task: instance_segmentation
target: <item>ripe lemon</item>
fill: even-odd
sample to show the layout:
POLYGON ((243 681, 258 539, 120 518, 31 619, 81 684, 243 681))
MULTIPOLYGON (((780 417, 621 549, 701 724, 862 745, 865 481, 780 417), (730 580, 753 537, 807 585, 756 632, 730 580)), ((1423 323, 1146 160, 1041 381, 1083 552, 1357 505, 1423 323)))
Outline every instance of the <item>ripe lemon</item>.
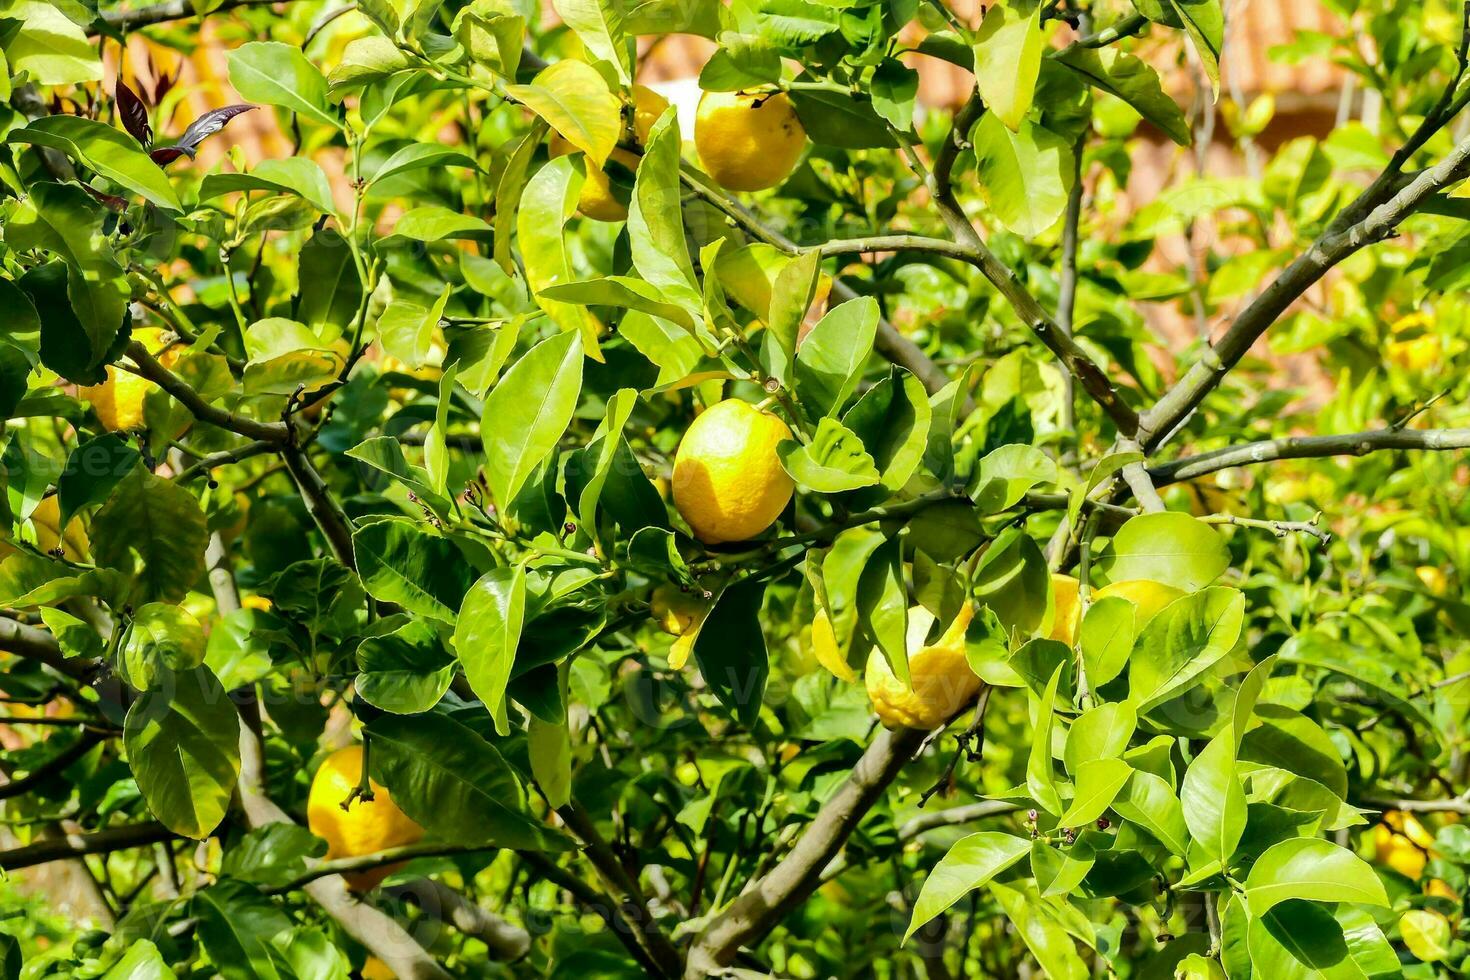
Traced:
POLYGON ((1442 898, 1458 902, 1460 898, 1459 894, 1443 879, 1436 878, 1430 880, 1424 889, 1427 896, 1442 898))
POLYGON ((73 561, 82 561, 89 551, 89 542, 84 527, 74 520, 69 522, 64 535, 59 526, 59 497, 54 494, 42 499, 33 511, 30 518, 35 530, 37 546, 42 552, 51 553, 61 546, 66 559, 73 561))
POLYGON ((1449 585, 1447 576, 1443 569, 1437 566, 1422 565, 1415 568, 1416 576, 1424 587, 1431 593, 1437 596, 1444 596, 1448 591, 1449 585))
POLYGON ((1396 321, 1390 328, 1393 339, 1387 345, 1386 350, 1389 362, 1406 371, 1420 372, 1432 366, 1441 359, 1442 347, 1439 335, 1432 332, 1435 323, 1432 317, 1424 313, 1412 313, 1396 321))
POLYGON ((652 617, 663 631, 671 635, 680 636, 701 619, 703 604, 674 586, 665 584, 656 588, 650 598, 650 609, 652 617))
POLYGON ((841 654, 833 627, 826 609, 819 609, 814 617, 811 628, 811 642, 813 654, 819 664, 841 680, 851 683, 857 681, 857 676, 852 667, 841 654))
MULTIPOLYGON (((108 431, 126 431, 141 427, 144 422, 144 398, 157 387, 150 381, 113 366, 107 366, 107 381, 99 385, 79 387, 78 393, 81 398, 90 403, 102 424, 108 431)), ((142 328, 132 331, 132 339, 142 343, 164 368, 172 368, 177 362, 183 349, 175 345, 164 348, 163 339, 164 331, 157 328, 142 328)))
MULTIPOLYGON (((930 730, 946 722, 978 691, 982 682, 971 669, 966 658, 965 634, 975 611, 967 602, 944 633, 934 644, 926 646, 910 637, 909 666, 911 684, 906 685, 894 675, 883 653, 875 648, 867 661, 865 675, 867 693, 879 720, 888 728, 908 727, 930 730)), ((910 611, 910 617, 929 616, 921 608, 910 611)))
POLYGON ((1092 602, 1114 596, 1124 597, 1135 604, 1135 628, 1141 630, 1145 624, 1167 605, 1186 593, 1181 590, 1164 584, 1146 580, 1127 580, 1110 584, 1092 593, 1090 597, 1092 602))
MULTIPOLYGON (((334 752, 321 764, 312 781, 307 804, 308 824, 311 831, 328 842, 327 860, 357 856, 414 843, 422 838, 424 830, 394 804, 387 789, 374 782, 369 783, 375 798, 369 803, 355 798, 347 811, 341 805, 360 781, 363 750, 361 745, 353 745, 334 752)), ((352 891, 369 891, 395 870, 395 865, 343 875, 352 891)))
POLYGON ((1080 614, 1079 591, 1080 582, 1074 577, 1069 575, 1054 573, 1051 578, 1052 591, 1054 602, 1054 612, 1053 625, 1049 638, 1071 645, 1074 643, 1080 614))
MULTIPOLYGON (((1404 833, 1400 833, 1387 823, 1381 823, 1373 827, 1373 850, 1380 864, 1385 864, 1409 879, 1419 880, 1424 873, 1424 865, 1429 864, 1429 856, 1421 845, 1404 833)), ((1423 828, 1416 819, 1413 824, 1423 833, 1423 828)), ((1383 814, 1386 821, 1393 814, 1383 814)))
POLYGON ((695 144, 704 169, 721 187, 736 191, 756 191, 772 187, 784 180, 795 169, 806 143, 806 133, 788 96, 784 93, 707 92, 702 97, 697 110, 695 128, 695 144))
POLYGON ((396 980, 396 974, 381 960, 373 956, 369 956, 364 963, 361 973, 362 980, 396 980))
POLYGON ((676 455, 672 479, 673 503, 700 540, 710 544, 745 540, 763 532, 776 520, 794 493, 794 482, 782 467, 776 446, 793 435, 784 421, 739 399, 727 399, 703 411, 686 430, 676 455))
MULTIPOLYGON (((578 200, 578 212, 593 220, 608 222, 624 221, 628 216, 628 207, 615 193, 606 169, 587 163, 585 179, 578 200)), ((641 145, 645 142, 653 125, 668 107, 668 102, 664 97, 642 85, 634 85, 633 90, 634 112, 633 122, 636 141, 641 145)), ((609 158, 630 172, 636 171, 640 157, 631 152, 623 149, 615 149, 609 158)), ((552 158, 576 151, 576 147, 557 134, 553 134, 547 145, 552 158)))

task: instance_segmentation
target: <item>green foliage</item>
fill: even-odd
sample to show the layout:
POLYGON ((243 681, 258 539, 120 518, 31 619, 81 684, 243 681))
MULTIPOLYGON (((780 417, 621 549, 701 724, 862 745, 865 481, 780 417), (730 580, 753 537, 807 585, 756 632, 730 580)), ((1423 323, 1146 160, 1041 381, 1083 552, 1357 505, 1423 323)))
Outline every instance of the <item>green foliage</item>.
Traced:
MULTIPOLYGON (((1383 109, 1323 135, 1281 139, 1270 97, 1234 103, 1221 0, 999 1, 970 24, 941 2, 556 0, 556 27, 531 3, 412 0, 189 6, 188 18, 139 23, 135 7, 0 0, 4 141, 0 154, 1 676, 6 871, 85 840, 109 928, 70 928, 0 883, 0 977, 349 977, 375 954, 431 976, 646 976, 723 969, 796 976, 1453 977, 1470 970, 1466 774, 1470 660, 1465 481, 1466 227, 1466 77, 1458 4, 1342 3, 1343 36, 1304 33, 1271 57, 1334 60, 1383 109), (808 140, 801 162, 775 189, 739 198, 702 172, 702 127, 634 96, 643 43, 683 32, 713 41, 701 88, 788 96, 808 140), (793 435, 772 449, 797 493, 763 533, 714 546, 691 535, 680 438, 700 411, 730 397, 778 414, 793 435), (381 896, 346 901, 323 841, 298 823, 325 752, 358 739, 366 749, 357 795, 389 798, 426 836, 403 853, 331 856, 459 892, 506 923, 422 899, 366 921, 381 896), (229 144, 236 105, 184 122, 194 95, 146 71, 101 83, 104 50, 191 51, 199 15, 222 25, 231 87, 290 136, 289 156, 196 158, 203 139, 229 144), (1141 139, 1189 144, 1211 126, 1239 150, 1244 178, 1180 169, 1151 201, 1129 182, 1141 139), (974 95, 954 112, 919 105, 920 66, 937 58, 971 74, 974 95), (1181 313, 1216 342, 1166 350, 1157 324, 1181 313), (137 428, 111 433, 104 404, 137 396, 137 428), (1199 97, 1183 106, 1168 61, 1198 66, 1199 97), (628 211, 614 222, 581 213, 600 192, 628 211), (898 729, 934 706, 946 735, 898 729)), ((694 503, 712 511, 760 497, 736 434, 721 460, 730 493, 694 503)))

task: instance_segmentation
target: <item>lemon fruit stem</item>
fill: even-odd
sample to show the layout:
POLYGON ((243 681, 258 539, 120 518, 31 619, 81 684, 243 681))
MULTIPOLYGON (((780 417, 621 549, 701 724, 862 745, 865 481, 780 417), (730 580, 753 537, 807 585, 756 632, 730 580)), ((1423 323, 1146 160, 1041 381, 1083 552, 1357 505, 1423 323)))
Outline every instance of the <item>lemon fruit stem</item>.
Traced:
POLYGON ((370 772, 371 738, 364 731, 362 742, 362 749, 359 784, 351 790, 346 798, 341 802, 340 807, 344 812, 348 811, 352 803, 359 800, 364 803, 371 803, 376 797, 371 787, 370 772))

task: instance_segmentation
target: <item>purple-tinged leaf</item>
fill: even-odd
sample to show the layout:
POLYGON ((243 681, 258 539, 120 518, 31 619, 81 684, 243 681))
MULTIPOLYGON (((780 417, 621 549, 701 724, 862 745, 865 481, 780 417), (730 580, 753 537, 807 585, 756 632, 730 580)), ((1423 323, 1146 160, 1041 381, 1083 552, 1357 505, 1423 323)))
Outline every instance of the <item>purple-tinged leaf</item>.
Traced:
POLYGON ((177 147, 192 151, 206 138, 220 131, 232 118, 255 108, 253 104, 238 104, 208 111, 191 123, 177 141, 177 147))
POLYGON ((183 156, 193 157, 193 151, 189 149, 180 147, 176 146, 159 147, 152 150, 149 155, 153 162, 161 166, 166 165, 183 156))
POLYGON ((137 94, 119 76, 116 81, 115 94, 117 111, 126 130, 146 149, 151 145, 153 136, 147 108, 137 94))
POLYGON ((111 210, 120 213, 126 211, 129 202, 124 198, 99 191, 85 184, 81 184, 82 189, 95 199, 111 210))

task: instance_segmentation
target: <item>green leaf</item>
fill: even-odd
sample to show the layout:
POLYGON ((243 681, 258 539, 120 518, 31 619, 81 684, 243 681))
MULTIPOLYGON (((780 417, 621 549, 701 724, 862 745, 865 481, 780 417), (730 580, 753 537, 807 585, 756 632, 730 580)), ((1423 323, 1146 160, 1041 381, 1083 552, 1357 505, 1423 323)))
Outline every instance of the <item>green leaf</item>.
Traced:
POLYGON ((594 67, 582 61, 565 59, 556 62, 539 72, 530 84, 505 86, 507 94, 546 121, 553 129, 574 146, 586 153, 588 160, 597 167, 603 167, 618 141, 622 129, 621 102, 609 89, 607 83, 594 67))
POLYGON ((870 85, 870 93, 874 109, 877 113, 899 131, 908 131, 912 127, 915 104, 918 92, 919 73, 895 58, 884 59, 875 70, 870 85))
MULTIPOLYGON (((223 852, 220 869, 220 877, 238 879, 261 887, 282 886, 306 871, 306 857, 323 857, 327 848, 326 842, 303 826, 282 822, 268 824, 248 831, 223 852)), ((204 894, 212 889, 205 889, 198 894, 204 894)))
POLYGON ((436 627, 423 621, 415 620, 406 623, 391 632, 367 637, 359 645, 357 651, 358 675, 354 683, 357 694, 369 703, 385 711, 400 714, 418 714, 429 710, 441 699, 453 680, 456 660, 444 649, 436 627))
POLYGON ((1105 702, 1087 710, 1074 721, 1068 732, 1064 750, 1064 762, 1069 773, 1076 777, 1081 766, 1091 761, 1120 758, 1128 746, 1137 726, 1137 715, 1126 702, 1105 702))
POLYGON ((1164 92, 1157 72, 1141 59, 1112 47, 1098 49, 1069 47, 1056 53, 1057 59, 1082 77, 1092 86, 1116 96, 1130 105, 1142 116, 1161 130, 1180 146, 1189 146, 1192 142, 1192 132, 1178 104, 1164 92))
POLYGON ((63 527, 82 509, 105 501, 119 482, 131 473, 141 459, 141 454, 119 434, 107 433, 82 443, 69 454, 62 474, 57 483, 60 522, 63 527))
POLYGON ((484 402, 482 434, 487 459, 486 474, 494 501, 502 508, 509 507, 536 468, 552 453, 574 414, 582 383, 583 350, 577 332, 563 332, 539 343, 518 360, 499 381, 484 402))
POLYGON ((547 316, 563 330, 580 332, 586 352, 597 360, 601 358, 598 345, 599 323, 585 307, 558 301, 541 295, 541 289, 573 280, 572 262, 564 229, 565 223, 575 210, 582 183, 582 176, 572 156, 568 155, 553 160, 538 171, 527 184, 521 198, 517 219, 517 237, 528 287, 547 316))
POLYGON ((870 297, 862 297, 835 306, 818 321, 796 351, 795 388, 803 408, 814 419, 837 414, 856 390, 864 366, 871 355, 879 314, 877 303, 870 297))
POLYGON ((1124 523, 1099 561, 1099 567, 1109 582, 1145 579, 1173 586, 1187 592, 1194 592, 1210 584, 1230 566, 1230 555, 1223 537, 1212 527, 1187 514, 1175 512, 1160 512, 1136 516, 1124 523))
POLYGON ((462 8, 455 18, 452 32, 472 59, 506 80, 513 81, 517 75, 524 44, 526 23, 524 17, 498 8, 496 0, 486 2, 474 2, 462 8))
POLYGON ((1117 677, 1126 664, 1135 642, 1135 606, 1129 599, 1119 596, 1109 596, 1090 604, 1083 616, 1078 633, 1078 645, 1082 655, 1083 669, 1090 687, 1099 687, 1117 677))
POLYGON ((169 672, 189 670, 202 664, 205 658, 205 636, 202 628, 193 615, 174 603, 145 603, 135 611, 116 661, 119 675, 133 687, 141 690, 152 686, 157 678, 167 676, 169 672))
POLYGON ((176 976, 164 961, 156 945, 148 939, 138 939, 130 945, 125 955, 112 966, 103 976, 103 980, 172 980, 176 976))
POLYGON ((523 628, 526 598, 526 577, 524 565, 492 569, 476 581, 465 598, 455 625, 452 642, 471 688, 489 709, 500 733, 507 734, 505 694, 523 628))
POLYGON ((654 124, 648 135, 645 152, 638 164, 627 224, 632 261, 640 276, 674 302, 692 310, 700 309, 701 295, 694 274, 684 232, 680 176, 681 137, 676 112, 669 108, 654 124))
POLYGON ((461 213, 439 205, 426 205, 410 210, 399 217, 393 228, 393 236, 424 242, 434 242, 446 240, 477 240, 493 236, 493 227, 477 216, 461 213))
POLYGON ((608 399, 604 419, 590 443, 586 447, 583 458, 592 461, 591 469, 577 501, 577 516, 583 528, 597 540, 601 541, 598 530, 597 509, 620 449, 625 446, 623 431, 637 403, 637 392, 630 388, 622 388, 608 399))
POLYGON ((759 579, 747 579, 730 586, 720 593, 704 621, 694 642, 693 652, 702 676, 720 702, 746 727, 753 726, 760 712, 769 669, 767 647, 759 619, 766 583, 759 579))
POLYGON ((1030 851, 1030 843, 1027 839, 999 832, 980 832, 963 838, 954 844, 927 877, 914 904, 912 916, 904 937, 905 942, 922 926, 946 910, 967 893, 983 885, 1016 863, 1030 851))
POLYGON ((365 728, 373 743, 371 762, 374 778, 391 791, 395 804, 431 834, 448 842, 544 851, 563 851, 569 846, 561 836, 543 827, 528 807, 523 789, 513 770, 493 745, 472 729, 444 715, 432 712, 417 716, 383 715, 365 728))
POLYGON ((863 394, 843 416, 843 424, 857 435, 873 458, 879 472, 881 485, 894 493, 902 490, 918 470, 922 461, 932 420, 932 410, 923 384, 909 372, 894 367, 887 378, 883 379, 863 394))
MULTIPOLYGON (((293 157, 282 159, 269 159, 258 162, 249 173, 213 173, 206 175, 200 185, 199 198, 202 203, 228 193, 261 190, 295 195, 309 203, 321 213, 331 215, 336 213, 331 186, 325 173, 315 161, 302 157, 293 157)), ((333 249, 345 253, 347 247, 339 242, 333 242, 333 249)))
POLYGON ((1017 131, 1010 130, 994 112, 983 115, 970 134, 982 188, 992 210, 1007 229, 1023 237, 1035 237, 1055 225, 1064 212, 1075 175, 1073 147, 1062 136, 1028 120, 1022 121, 1017 131))
POLYGON ((1195 758, 1185 772, 1180 795, 1185 821, 1194 840, 1209 857, 1226 865, 1244 833, 1247 817, 1247 800, 1238 774, 1235 750, 1236 741, 1232 728, 1227 725, 1195 758))
POLYGON ((983 552, 975 569, 971 587, 974 597, 989 607, 1006 629, 1030 634, 1039 627, 1046 613, 1050 574, 1045 558, 1033 539, 1021 529, 1013 527, 1000 533, 983 552))
POLYGON ((910 683, 907 642, 908 624, 908 606, 901 541, 897 535, 885 539, 877 546, 862 569, 857 588, 857 621, 871 641, 882 651, 896 678, 905 684, 910 683))
POLYGON ((93 555, 98 565, 133 576, 134 601, 180 602, 204 573, 204 555, 208 542, 207 521, 196 499, 187 489, 138 467, 117 483, 109 500, 94 514, 91 529, 93 555))
POLYGON ((1224 43, 1225 23, 1221 0, 1167 0, 1177 15, 1211 83, 1214 95, 1218 98, 1220 82, 1220 58, 1224 43))
POLYGON ((281 976, 275 968, 271 953, 274 940, 291 929, 291 920, 285 912, 249 885, 234 881, 223 881, 196 892, 190 903, 191 912, 199 918, 198 935, 206 953, 225 980, 278 980, 281 976))
POLYGON ((419 523, 402 518, 387 518, 360 525, 353 534, 353 547, 362 583, 367 592, 379 600, 396 603, 410 613, 452 623, 471 582, 472 571, 457 548, 447 538, 424 529, 419 523))
POLYGON ((101 81, 103 70, 98 48, 94 47, 83 28, 68 18, 57 5, 47 0, 23 0, 7 7, 5 16, 18 22, 18 31, 5 42, 4 55, 9 64, 4 73, 8 80, 10 75, 26 75, 31 83, 42 86, 67 85, 101 81))
POLYGON ((562 303, 586 306, 609 306, 638 311, 679 324, 687 331, 694 329, 695 321, 688 309, 669 300, 659 289, 643 279, 625 276, 609 276, 596 279, 553 284, 540 290, 538 297, 562 303))
POLYGON ((1093 822, 1103 815, 1133 775, 1133 770, 1127 763, 1118 758, 1098 758, 1080 764, 1075 774, 1076 794, 1057 822, 1064 827, 1079 827, 1093 822))
POLYGON ((93 369, 102 363, 122 327, 131 290, 101 228, 104 212, 79 186, 36 182, 30 186, 28 196, 13 210, 5 227, 6 244, 16 251, 45 250, 65 262, 35 267, 18 282, 34 304, 41 321, 41 362, 74 382, 90 384, 100 383, 106 376, 93 369))
MULTIPOLYGON (((368 83, 385 79, 412 66, 409 56, 388 37, 371 35, 352 39, 347 44, 337 65, 328 73, 329 93, 337 96, 343 91, 360 88, 368 83)), ((358 8, 364 11, 365 5, 358 8)))
POLYGON ((1040 838, 1033 841, 1030 856, 1032 872, 1039 890, 1043 897, 1069 894, 1081 884, 1096 862, 1096 851, 1087 836, 1082 836, 1075 845, 1064 848, 1040 838))
POLYGON ((975 37, 975 74, 977 85, 989 111, 1014 132, 1019 130, 1032 105, 1045 42, 1041 20, 1042 4, 1033 0, 1004 0, 994 4, 988 9, 975 37))
POLYGON ((239 716, 209 668, 200 666, 184 671, 166 673, 131 706, 125 719, 123 739, 130 767, 151 813, 175 834, 202 840, 221 822, 231 799, 239 771, 239 716))
POLYGON ((1057 477, 1057 465, 1040 450, 1030 445, 1014 444, 1000 447, 990 452, 979 461, 970 496, 976 507, 985 514, 996 514, 1010 509, 1022 500, 1026 494, 1038 485, 1054 483, 1057 477))
POLYGON ((403 454, 402 445, 398 439, 388 436, 379 436, 368 439, 347 451, 345 455, 358 460, 391 477, 415 493, 432 509, 442 517, 448 515, 451 506, 449 501, 434 489, 424 468, 409 463, 403 454))
POLYGON ((228 74, 231 85, 247 101, 277 106, 335 128, 341 128, 341 121, 328 100, 326 79, 307 58, 300 47, 273 41, 253 41, 231 50, 228 55, 228 74))
POLYGON ((1246 924, 1247 943, 1253 976, 1261 978, 1289 978, 1293 980, 1361 980, 1366 974, 1353 963, 1342 927, 1327 909, 1308 902, 1290 900, 1260 916, 1251 916, 1246 924))
POLYGON ((1354 902, 1386 907, 1390 904, 1383 885, 1373 868, 1351 851, 1319 838, 1295 838, 1273 845, 1257 860, 1245 882, 1245 897, 1252 915, 1259 917, 1279 903, 1293 899, 1327 902, 1354 902))
MULTIPOLYGON (((529 167, 546 134, 546 125, 538 121, 515 145, 509 154, 496 186, 496 210, 494 218, 494 260, 509 277, 519 275, 512 253, 512 237, 523 194, 526 189, 529 167)), ((562 211, 558 220, 564 222, 566 216, 562 211)))
POLYGON ((1053 775, 1052 738, 1057 688, 1064 669, 1060 664, 1053 672, 1045 690, 1041 696, 1035 713, 1036 721, 1028 759, 1026 785, 1033 799, 1047 812, 1053 815, 1061 815, 1063 808, 1053 775))
POLYGON ((818 144, 846 149, 896 148, 898 143, 870 101, 859 99, 845 91, 803 88, 790 91, 789 95, 799 119, 809 138, 818 144))
POLYGON ((131 136, 107 124, 80 116, 50 115, 34 120, 26 127, 11 131, 7 138, 8 143, 26 143, 51 148, 74 158, 104 178, 162 208, 182 212, 183 206, 168 177, 131 136))
POLYGON ((427 308, 418 304, 401 300, 390 303, 380 316, 378 324, 379 340, 385 353, 401 361, 409 368, 421 368, 427 363, 434 343, 435 332, 439 329, 451 291, 447 283, 441 290, 433 305, 427 308))
MULTIPOLYGON (((567 804, 571 800, 572 778, 571 738, 567 720, 554 723, 533 715, 527 730, 528 753, 532 774, 550 806, 554 808, 567 804)), ((565 663, 556 670, 562 701, 566 701, 568 668, 565 663)))
POLYGON ((836 493, 874 485, 879 482, 879 471, 858 437, 835 419, 828 417, 820 420, 810 443, 802 444, 792 440, 784 440, 778 447, 782 465, 801 489, 818 493, 836 493))
POLYGON ((624 13, 622 0, 553 0, 553 6, 563 23, 577 35, 586 50, 595 58, 611 64, 616 71, 618 80, 625 86, 632 85, 632 68, 629 57, 631 49, 623 24, 624 13))
POLYGON ((315 634, 341 636, 355 631, 357 614, 362 608, 365 597, 363 586, 353 571, 331 557, 295 561, 280 572, 270 590, 275 612, 299 623, 315 634))
POLYGON ((1086 980, 1092 973, 1077 953, 1074 940, 1058 914, 1057 899, 1042 899, 1030 890, 1025 891, 991 882, 990 889, 1041 967, 1042 974, 1052 980, 1086 980))
POLYGON ((348 338, 361 300, 363 286, 350 252, 332 229, 323 229, 310 236, 302 247, 298 259, 299 287, 293 316, 323 337, 331 335, 324 328, 330 326, 348 338))
POLYGON ((1175 600, 1148 622, 1137 639, 1129 664, 1130 701, 1143 713, 1190 688, 1233 648, 1240 635, 1244 620, 1245 602, 1243 594, 1234 589, 1216 586, 1175 600))
POLYGON ((1168 782, 1154 773, 1135 770, 1123 794, 1114 800, 1113 809, 1126 820, 1139 826, 1163 844, 1176 855, 1183 856, 1188 852, 1190 834, 1181 803, 1168 782))
POLYGON ((409 143, 393 153, 376 171, 369 180, 369 186, 399 175, 423 169, 441 169, 445 167, 459 167, 479 171, 479 167, 474 159, 459 151, 436 143, 409 143))

